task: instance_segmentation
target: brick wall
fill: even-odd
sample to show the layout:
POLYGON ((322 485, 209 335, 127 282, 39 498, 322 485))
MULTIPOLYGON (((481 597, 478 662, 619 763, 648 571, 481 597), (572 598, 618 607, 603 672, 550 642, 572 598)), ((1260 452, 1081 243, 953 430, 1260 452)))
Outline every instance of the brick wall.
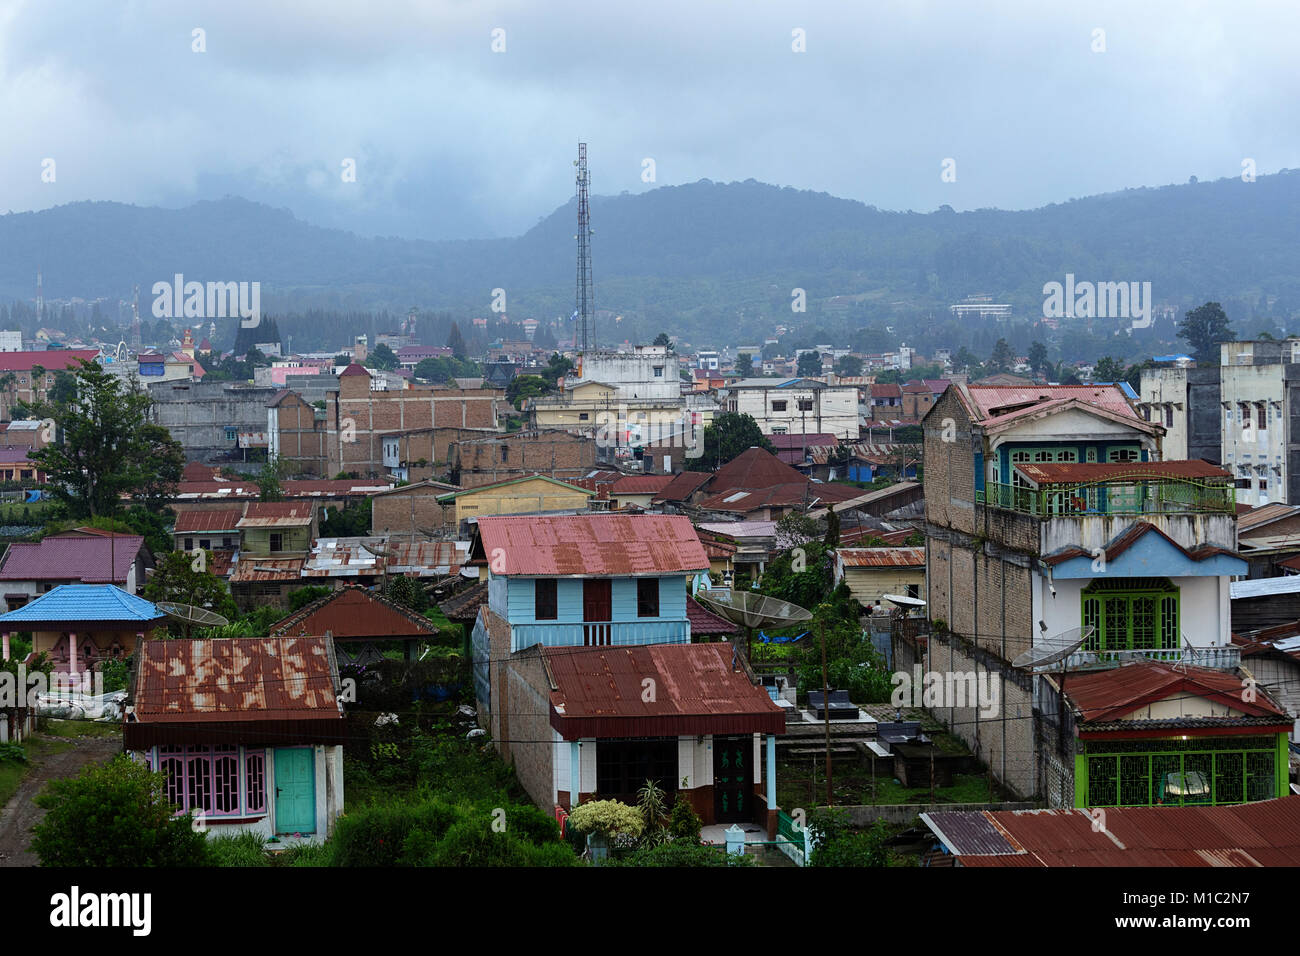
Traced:
POLYGON ((451 506, 444 510, 437 502, 437 497, 448 493, 446 489, 426 486, 412 485, 392 492, 372 496, 372 513, 371 534, 391 533, 398 538, 423 537, 421 529, 439 529, 455 527, 455 508, 451 506))
MULTIPOLYGON (((383 463, 383 440, 385 436, 433 430, 497 429, 497 406, 504 393, 491 389, 414 388, 390 392, 358 392, 354 383, 365 380, 361 375, 341 378, 343 385, 335 407, 331 459, 338 462, 338 469, 366 476, 377 475, 385 471, 383 463)), ((432 462, 445 461, 448 446, 458 435, 434 433, 428 438, 409 437, 413 445, 404 453, 407 460, 427 459, 432 462)))
POLYGON ((509 688, 510 711, 508 716, 509 750, 520 783, 539 807, 547 811, 553 806, 554 756, 553 731, 549 722, 549 685, 538 646, 511 655, 506 671, 509 688))
POLYGON ((465 487, 474 487, 523 474, 539 473, 558 478, 576 478, 588 473, 596 467, 596 449, 594 440, 555 430, 528 432, 485 440, 455 441, 448 447, 445 459, 454 482, 465 487))

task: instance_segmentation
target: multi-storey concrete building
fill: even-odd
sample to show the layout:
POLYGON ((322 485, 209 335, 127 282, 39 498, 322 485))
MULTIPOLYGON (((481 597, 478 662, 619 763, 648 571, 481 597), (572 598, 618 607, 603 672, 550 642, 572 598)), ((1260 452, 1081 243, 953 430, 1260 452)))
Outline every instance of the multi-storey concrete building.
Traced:
POLYGON ((753 417, 764 434, 798 434, 831 433, 841 440, 857 441, 859 434, 858 388, 830 386, 814 379, 804 378, 778 379, 754 378, 734 382, 726 388, 725 407, 727 411, 747 414, 753 417))
POLYGON ((1016 658, 1032 650, 1063 652, 1056 669, 1103 668, 1141 657, 1232 669, 1240 658, 1230 639, 1230 576, 1245 573, 1245 562, 1236 556, 1236 514, 1232 478, 1225 470, 1201 461, 1158 461, 1163 427, 1141 418, 1116 386, 992 387, 952 385, 924 419, 928 610, 934 627, 927 646, 901 639, 895 648, 900 670, 916 664, 950 674, 976 674, 999 685, 1000 712, 994 716, 950 700, 937 713, 986 761, 1005 786, 1020 794, 1040 796, 1055 806, 1073 806, 1076 766, 1045 728, 1056 719, 1059 685, 1016 658))
POLYGON ((1219 372, 1222 464, 1235 475, 1239 502, 1257 507, 1271 502, 1300 503, 1300 435, 1290 421, 1300 407, 1300 340, 1270 341, 1223 342, 1219 372))
POLYGON ((1221 457, 1220 373, 1218 368, 1197 368, 1182 364, 1164 364, 1142 371, 1138 409, 1146 420, 1163 426, 1165 430, 1161 454, 1165 460, 1199 459, 1219 464, 1221 457))

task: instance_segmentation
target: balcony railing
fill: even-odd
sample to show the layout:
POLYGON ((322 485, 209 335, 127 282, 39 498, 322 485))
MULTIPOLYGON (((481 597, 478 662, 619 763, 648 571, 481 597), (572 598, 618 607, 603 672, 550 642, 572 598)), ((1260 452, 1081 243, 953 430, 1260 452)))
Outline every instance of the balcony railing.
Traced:
POLYGON ((629 622, 592 622, 517 624, 512 625, 511 650, 516 651, 538 644, 550 647, 615 646, 690 642, 690 629, 688 621, 647 621, 629 622))
POLYGON ((1235 669, 1240 663, 1240 648, 1230 645, 1210 647, 1187 647, 1168 649, 1142 649, 1098 652, 1080 649, 1065 660, 1065 670, 1111 667, 1142 658, 1172 663, 1178 663, 1223 670, 1235 669))
POLYGON ((991 507, 1039 517, 1106 515, 1183 514, 1236 514, 1235 489, 1232 485, 1163 477, 1150 480, 1131 479, 1041 486, 1036 488, 998 483, 987 483, 984 489, 976 491, 976 502, 991 507))

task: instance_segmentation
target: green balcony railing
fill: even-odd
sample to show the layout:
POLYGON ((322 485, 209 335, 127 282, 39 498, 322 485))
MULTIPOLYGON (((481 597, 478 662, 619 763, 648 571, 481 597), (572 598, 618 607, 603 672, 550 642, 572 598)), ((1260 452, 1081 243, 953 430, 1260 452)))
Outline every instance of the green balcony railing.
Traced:
POLYGON ((984 489, 976 491, 976 502, 990 507, 1041 517, 1105 515, 1182 514, 1236 514, 1235 487, 1229 483, 1217 483, 1168 477, 1144 480, 1140 478, 1040 486, 1036 489, 1017 485, 987 483, 984 489))

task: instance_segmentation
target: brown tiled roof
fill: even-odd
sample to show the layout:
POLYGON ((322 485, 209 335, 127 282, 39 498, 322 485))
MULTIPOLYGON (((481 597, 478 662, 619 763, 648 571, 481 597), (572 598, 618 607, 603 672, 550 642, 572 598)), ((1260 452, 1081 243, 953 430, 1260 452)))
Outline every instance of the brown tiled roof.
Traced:
POLYGON ((716 490, 760 489, 791 482, 800 483, 805 482, 806 478, 796 470, 778 460, 774 455, 760 448, 750 448, 716 471, 711 487, 716 490))
POLYGON ((692 597, 688 595, 686 605, 686 611, 692 635, 728 635, 738 633, 738 626, 715 614, 707 609, 692 597))
POLYGON ((426 637, 438 633, 438 628, 428 619, 372 591, 360 587, 350 586, 335 591, 309 604, 274 626, 272 636, 332 634, 335 639, 385 640, 426 637))
POLYGON ((610 494, 615 497, 622 495, 656 494, 661 492, 673 482, 673 475, 625 475, 613 483, 610 488, 610 494))
POLYGON ((685 502, 706 483, 714 477, 713 473, 698 471, 684 471, 672 477, 671 482, 658 492, 652 500, 652 503, 665 502, 685 502))
POLYGON ((743 668, 732 669, 733 647, 727 643, 669 644, 577 648, 541 647, 540 652, 552 682, 550 724, 565 739, 716 734, 785 733, 785 717, 762 686, 755 685, 743 668), (646 679, 653 680, 656 694, 645 695, 646 679))

